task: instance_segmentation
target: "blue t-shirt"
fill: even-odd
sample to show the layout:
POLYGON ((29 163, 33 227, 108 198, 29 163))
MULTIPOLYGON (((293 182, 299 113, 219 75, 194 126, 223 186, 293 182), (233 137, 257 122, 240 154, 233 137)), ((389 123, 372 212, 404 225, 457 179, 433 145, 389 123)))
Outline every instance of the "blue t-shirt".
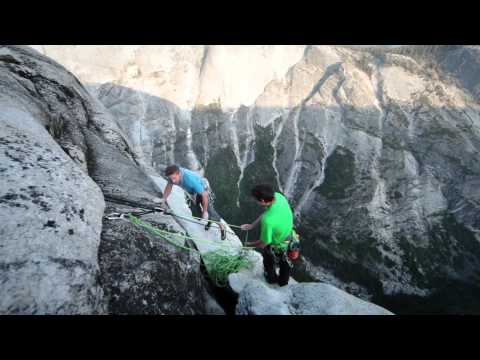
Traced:
MULTIPOLYGON (((180 167, 181 177, 181 181, 178 185, 190 194, 201 193, 205 190, 205 186, 202 177, 196 173, 190 170, 180 167)), ((169 180, 170 184, 172 182, 169 180)))

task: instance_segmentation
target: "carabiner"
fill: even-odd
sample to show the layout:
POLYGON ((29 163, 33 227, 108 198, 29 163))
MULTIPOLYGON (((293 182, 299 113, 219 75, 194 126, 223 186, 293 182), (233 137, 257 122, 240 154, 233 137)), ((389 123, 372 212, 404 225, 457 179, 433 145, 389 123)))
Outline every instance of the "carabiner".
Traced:
POLYGON ((110 220, 125 220, 125 215, 127 214, 115 212, 105 216, 105 219, 110 220))

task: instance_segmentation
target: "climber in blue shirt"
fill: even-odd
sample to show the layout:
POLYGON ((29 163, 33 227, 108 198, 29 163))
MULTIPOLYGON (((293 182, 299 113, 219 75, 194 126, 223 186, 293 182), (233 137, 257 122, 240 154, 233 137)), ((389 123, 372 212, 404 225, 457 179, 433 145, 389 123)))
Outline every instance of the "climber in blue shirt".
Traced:
POLYGON ((173 185, 179 186, 191 195, 193 196, 193 203, 196 209, 202 214, 202 218, 207 221, 205 228, 207 232, 211 225, 211 220, 218 222, 221 232, 221 239, 225 241, 226 235, 226 231, 224 225, 220 223, 221 219, 219 215, 213 207, 214 198, 206 179, 194 172, 185 168, 174 165, 170 165, 165 170, 165 175, 168 179, 168 182, 164 190, 164 200, 165 202, 171 192, 173 185))

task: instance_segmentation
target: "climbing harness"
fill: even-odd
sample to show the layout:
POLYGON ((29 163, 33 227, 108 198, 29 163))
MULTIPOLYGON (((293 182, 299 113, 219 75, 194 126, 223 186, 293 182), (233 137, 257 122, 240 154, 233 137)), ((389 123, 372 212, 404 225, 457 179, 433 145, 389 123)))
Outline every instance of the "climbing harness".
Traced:
POLYGON ((270 250, 273 255, 275 265, 278 265, 280 260, 281 259, 288 264, 290 268, 294 267, 293 261, 299 258, 300 251, 300 243, 298 234, 293 229, 292 232, 285 241, 289 243, 287 249, 283 250, 275 248, 272 246, 270 246, 270 250))
POLYGON ((294 266, 289 256, 288 255, 288 251, 286 250, 282 250, 278 251, 272 247, 270 247, 271 249, 271 254, 273 255, 274 263, 278 266, 281 260, 285 262, 289 265, 290 268, 293 268, 294 266))
POLYGON ((291 260, 297 260, 300 254, 300 246, 299 235, 294 231, 296 230, 292 230, 292 234, 290 236, 290 240, 288 246, 287 252, 288 258, 291 260))

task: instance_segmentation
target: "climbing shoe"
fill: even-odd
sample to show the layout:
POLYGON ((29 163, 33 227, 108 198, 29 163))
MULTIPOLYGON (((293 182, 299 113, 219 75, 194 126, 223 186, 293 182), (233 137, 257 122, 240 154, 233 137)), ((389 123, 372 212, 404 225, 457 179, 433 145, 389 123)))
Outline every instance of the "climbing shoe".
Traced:
POLYGON ((222 228, 221 231, 221 240, 225 240, 226 238, 226 230, 222 228))
POLYGON ((211 226, 211 222, 209 220, 205 226, 205 231, 208 231, 209 230, 211 226))

